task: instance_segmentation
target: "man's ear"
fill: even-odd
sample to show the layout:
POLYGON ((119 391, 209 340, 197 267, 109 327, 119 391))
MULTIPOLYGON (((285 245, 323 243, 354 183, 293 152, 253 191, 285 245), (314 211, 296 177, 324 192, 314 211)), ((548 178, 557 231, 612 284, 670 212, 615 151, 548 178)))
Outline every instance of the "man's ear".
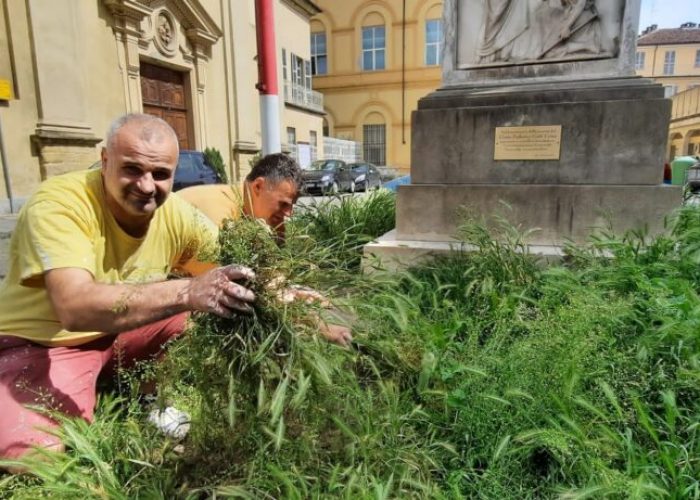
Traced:
POLYGON ((258 177, 250 183, 250 188, 252 193, 256 198, 260 196, 263 191, 265 187, 265 179, 262 177, 258 177))
POLYGON ((103 147, 101 150, 101 165, 102 169, 104 169, 106 165, 107 159, 107 154, 106 147, 103 147))

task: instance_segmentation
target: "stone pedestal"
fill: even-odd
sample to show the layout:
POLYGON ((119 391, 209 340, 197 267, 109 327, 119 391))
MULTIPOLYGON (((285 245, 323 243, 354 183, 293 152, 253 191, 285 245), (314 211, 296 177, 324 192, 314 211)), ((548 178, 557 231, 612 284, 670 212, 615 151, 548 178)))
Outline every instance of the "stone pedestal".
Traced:
POLYGON ((376 245, 367 247, 364 252, 390 255, 392 245, 397 255, 412 249, 412 255, 443 251, 455 235, 461 206, 485 220, 498 215, 529 234, 527 243, 540 247, 542 255, 560 255, 559 247, 568 241, 582 242, 597 228, 611 228, 618 234, 645 227, 650 235, 664 229, 664 217, 681 204, 681 189, 661 184, 671 103, 665 98, 662 86, 634 75, 634 59, 640 0, 594 0, 571 2, 522 2, 518 0, 444 0, 445 41, 442 88, 420 100, 412 120, 411 185, 399 187, 396 231, 376 245))
POLYGON ((529 242, 540 245, 559 245, 567 241, 584 241, 594 228, 611 226, 620 232, 645 226, 653 233, 663 229, 663 218, 682 201, 678 188, 662 185, 666 133, 671 101, 663 98, 663 87, 646 79, 630 78, 492 88, 487 87, 440 90, 421 100, 413 116, 412 185, 400 188, 398 197, 396 238, 410 240, 447 241, 453 236, 458 222, 457 209, 463 206, 484 216, 499 215, 526 229, 536 229, 529 242), (494 159, 496 127, 561 125, 560 155, 558 160, 520 160, 498 161, 494 159))

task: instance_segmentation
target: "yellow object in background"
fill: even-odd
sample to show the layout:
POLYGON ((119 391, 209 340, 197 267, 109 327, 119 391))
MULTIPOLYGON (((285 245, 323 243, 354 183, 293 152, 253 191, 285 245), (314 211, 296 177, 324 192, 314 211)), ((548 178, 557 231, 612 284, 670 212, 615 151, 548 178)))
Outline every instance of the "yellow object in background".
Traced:
POLYGON ((0 100, 9 100, 13 99, 12 86, 10 80, 0 79, 0 100))

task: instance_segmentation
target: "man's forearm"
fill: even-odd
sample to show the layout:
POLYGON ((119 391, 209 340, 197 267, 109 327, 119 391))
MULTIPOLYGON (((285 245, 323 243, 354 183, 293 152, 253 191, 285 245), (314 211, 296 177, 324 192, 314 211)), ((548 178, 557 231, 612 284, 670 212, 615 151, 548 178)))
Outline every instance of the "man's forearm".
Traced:
POLYGON ((65 311, 61 320, 65 328, 72 331, 98 331, 113 334, 134 329, 188 310, 187 289, 190 283, 189 278, 148 284, 118 284, 112 285, 96 283, 86 284, 81 291, 72 298, 65 299, 61 309, 65 311))
POLYGON ((256 277, 250 269, 240 266, 230 265, 211 270, 195 278, 174 280, 148 284, 104 284, 96 282, 88 271, 78 268, 64 268, 47 271, 44 278, 50 301, 59 320, 64 328, 71 331, 97 331, 109 333, 120 333, 186 311, 210 312, 225 317, 231 317, 238 312, 250 312, 250 304, 255 300, 255 295, 249 290, 238 284, 236 280, 250 281, 256 277))

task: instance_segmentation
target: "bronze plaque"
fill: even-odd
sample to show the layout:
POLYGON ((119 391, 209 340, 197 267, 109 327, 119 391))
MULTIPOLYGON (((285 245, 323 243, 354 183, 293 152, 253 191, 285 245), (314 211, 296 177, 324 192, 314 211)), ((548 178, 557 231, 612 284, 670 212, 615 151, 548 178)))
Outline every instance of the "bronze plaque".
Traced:
POLYGON ((496 127, 495 132, 494 160, 560 160, 562 125, 553 125, 551 126, 496 127))

